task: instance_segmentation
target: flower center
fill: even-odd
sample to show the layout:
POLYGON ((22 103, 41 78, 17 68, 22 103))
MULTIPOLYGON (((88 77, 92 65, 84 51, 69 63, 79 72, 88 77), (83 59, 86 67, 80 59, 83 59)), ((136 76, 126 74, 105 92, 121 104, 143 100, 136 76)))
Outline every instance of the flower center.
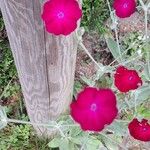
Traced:
POLYGON ((60 19, 64 18, 64 13, 63 12, 59 12, 57 15, 58 18, 60 19))
POLYGON ((128 4, 126 2, 123 6, 123 8, 127 8, 128 6, 128 4))
POLYGON ((130 75, 129 80, 132 80, 134 78, 131 76, 130 75))
POLYGON ((148 129, 145 127, 144 126, 143 131, 146 131, 148 129))
POLYGON ((96 111, 97 107, 98 106, 94 103, 93 103, 90 108, 92 111, 96 111))
POLYGON ((139 124, 142 128, 143 131, 147 131, 147 126, 146 128, 147 124, 148 123, 142 124, 144 123, 139 123, 139 124))

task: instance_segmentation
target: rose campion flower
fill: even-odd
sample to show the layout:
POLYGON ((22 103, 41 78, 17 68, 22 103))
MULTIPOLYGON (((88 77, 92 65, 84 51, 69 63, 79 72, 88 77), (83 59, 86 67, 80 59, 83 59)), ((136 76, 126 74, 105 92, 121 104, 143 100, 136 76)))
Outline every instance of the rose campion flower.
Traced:
POLYGON ((44 4, 43 9, 42 18, 45 24, 46 28, 46 30, 50 33, 52 33, 56 35, 68 35, 72 32, 77 28, 77 21, 81 18, 82 14, 82 12, 77 1, 78 0, 49 0, 44 4))
POLYGON ((115 86, 120 90, 118 91, 124 92, 128 92, 128 91, 137 89, 138 87, 142 85, 142 81, 137 72, 135 71, 137 70, 130 70, 126 68, 123 66, 119 66, 116 71, 115 75, 114 76, 115 79, 114 83, 115 81, 115 86))
POLYGON ((150 123, 149 125, 148 120, 144 119, 143 118, 141 122, 140 122, 135 118, 129 123, 128 128, 130 133, 132 137, 133 137, 138 140, 143 141, 150 141, 150 123))
POLYGON ((78 123, 79 123, 81 127, 85 132, 86 130, 98 132, 102 130, 103 130, 104 126, 112 123, 115 118, 116 118, 118 111, 116 104, 116 97, 114 93, 109 89, 98 89, 90 87, 88 87, 78 94, 77 99, 76 101, 72 102, 70 106, 71 110, 71 115, 74 120, 78 123))
POLYGON ((136 8, 136 1, 134 0, 114 0, 113 7, 115 9, 116 15, 120 18, 125 18, 129 17, 135 12, 136 8))

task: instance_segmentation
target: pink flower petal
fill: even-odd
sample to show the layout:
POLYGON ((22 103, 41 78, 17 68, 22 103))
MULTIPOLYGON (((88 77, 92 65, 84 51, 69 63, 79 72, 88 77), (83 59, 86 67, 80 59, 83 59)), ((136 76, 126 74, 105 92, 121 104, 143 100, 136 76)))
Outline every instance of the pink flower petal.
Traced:
POLYGON ((102 116, 101 117, 96 115, 98 114, 96 113, 91 114, 93 113, 88 113, 90 114, 86 114, 89 116, 85 118, 84 122, 81 123, 81 127, 85 132, 86 130, 98 132, 103 130, 105 123, 102 116))
POLYGON ((122 92, 128 92, 128 91, 137 89, 138 87, 142 85, 142 81, 138 74, 135 70, 130 70, 124 67, 118 67, 114 76, 115 80, 115 86, 122 92))
POLYGON ((116 117, 118 112, 116 104, 116 98, 113 92, 109 89, 98 89, 90 87, 88 87, 78 94, 77 100, 70 105, 71 111, 71 115, 76 122, 78 122, 83 130, 87 130, 94 131, 98 132, 102 130, 106 124, 108 124, 112 123, 115 118, 116 117))
POLYGON ((76 102, 78 103, 80 108, 84 108, 86 106, 84 105, 89 105, 89 106, 93 103, 93 99, 94 99, 97 92, 97 89, 95 88, 88 87, 83 90, 85 91, 82 91, 79 93, 77 99, 80 100, 76 102))
POLYGON ((66 20, 65 22, 64 20, 62 27, 63 25, 63 30, 62 34, 65 35, 67 35, 74 31, 77 27, 77 25, 76 21, 72 20, 66 20))
POLYGON ((140 122, 135 118, 129 123, 128 128, 131 135, 132 136, 136 139, 138 140, 147 142, 150 141, 150 123, 149 125, 148 120, 144 119, 140 122))
POLYGON ((124 18, 129 17, 135 12, 136 8, 136 4, 135 0, 115 0, 113 6, 116 12, 116 15, 121 18, 124 18))
POLYGON ((59 35, 63 33, 63 28, 61 24, 61 22, 55 21, 52 22, 48 24, 46 24, 46 30, 51 33, 54 33, 55 35, 59 35))
POLYGON ((75 0, 48 0, 44 5, 43 7, 43 11, 42 16, 41 16, 45 24, 46 28, 46 30, 50 33, 52 33, 56 35, 68 35, 72 32, 77 28, 77 21, 81 18, 82 14, 82 12, 77 1, 75 0))

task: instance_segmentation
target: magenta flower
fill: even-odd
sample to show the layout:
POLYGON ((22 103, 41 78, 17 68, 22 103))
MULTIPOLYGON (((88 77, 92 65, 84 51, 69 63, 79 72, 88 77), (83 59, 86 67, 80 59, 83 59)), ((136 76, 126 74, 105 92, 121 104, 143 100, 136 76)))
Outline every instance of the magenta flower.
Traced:
POLYGON ((136 1, 134 0, 114 0, 113 7, 115 10, 117 16, 121 18, 124 18, 129 17, 135 12, 136 8, 136 1))
POLYGON ((52 33, 56 35, 67 35, 74 31, 77 27, 77 22, 81 17, 82 16, 82 12, 77 1, 75 0, 48 0, 44 5, 43 9, 42 18, 45 24, 46 28, 46 30, 50 33, 52 33))
POLYGON ((115 76, 114 74, 115 82, 115 86, 120 90, 118 91, 124 92, 128 92, 128 91, 137 89, 138 87, 142 85, 142 81, 137 72, 135 71, 137 70, 130 70, 126 68, 123 66, 119 66, 116 71, 115 76))
POLYGON ((116 97, 114 93, 109 89, 98 89, 90 87, 87 88, 86 88, 81 92, 79 93, 76 101, 71 103, 70 107, 71 109, 71 115, 74 120, 79 123, 82 129, 84 130, 95 131, 99 132, 100 131, 104 128, 105 125, 111 124, 117 115, 118 111, 117 107, 116 106, 116 97))
POLYGON ((142 141, 146 141, 144 142, 149 141, 150 141, 150 123, 149 125, 148 120, 144 119, 143 118, 141 122, 139 121, 135 118, 129 123, 128 128, 131 135, 132 136, 136 139, 142 141))

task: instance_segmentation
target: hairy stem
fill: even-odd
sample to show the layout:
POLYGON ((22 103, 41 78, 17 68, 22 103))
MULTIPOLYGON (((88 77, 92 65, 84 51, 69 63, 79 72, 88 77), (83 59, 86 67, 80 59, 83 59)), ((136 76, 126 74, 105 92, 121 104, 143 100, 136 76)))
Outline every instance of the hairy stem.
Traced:
POLYGON ((115 35, 117 43, 118 50, 120 59, 122 60, 122 56, 120 47, 118 34, 117 30, 117 26, 116 24, 114 31, 115 29, 115 35))
POLYGON ((148 35, 148 12, 147 8, 144 12, 145 16, 145 31, 146 41, 147 43, 148 35))
MULTIPOLYGON (((19 120, 13 119, 11 119, 7 118, 6 120, 8 123, 12 123, 25 124, 36 126, 50 127, 54 127, 55 128, 56 127, 57 129, 58 125, 57 122, 53 121, 50 121, 49 125, 47 122, 47 124, 39 123, 34 123, 26 121, 19 120)), ((65 124, 60 126, 69 127, 75 127, 80 125, 77 124, 65 124)))
POLYGON ((118 34, 117 29, 117 25, 116 20, 117 20, 116 16, 112 15, 112 12, 109 0, 107 0, 107 4, 109 9, 111 18, 114 25, 115 25, 114 32, 115 30, 115 34, 117 45, 119 54, 119 58, 122 59, 121 51, 120 47, 118 34))
POLYGON ((7 122, 12 123, 26 124, 36 126, 50 127, 55 127, 56 125, 56 123, 55 125, 53 121, 53 124, 48 124, 38 123, 34 123, 26 121, 19 120, 13 119, 7 119, 7 122))
POLYGON ((81 39, 82 39, 78 34, 76 31, 76 35, 78 42, 79 40, 79 44, 81 47, 86 53, 89 57, 95 64, 100 70, 102 70, 101 66, 98 64, 92 56, 87 49, 84 44, 83 44, 81 39))
POLYGON ((90 58, 96 65, 99 69, 103 69, 101 67, 95 60, 86 48, 82 42, 81 41, 80 45, 82 48, 90 58))

